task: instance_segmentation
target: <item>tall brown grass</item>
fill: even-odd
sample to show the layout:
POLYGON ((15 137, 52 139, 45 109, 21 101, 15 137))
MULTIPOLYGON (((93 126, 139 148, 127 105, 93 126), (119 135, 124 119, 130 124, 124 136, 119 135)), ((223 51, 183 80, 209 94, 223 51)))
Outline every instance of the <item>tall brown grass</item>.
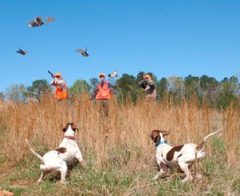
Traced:
MULTIPOLYGON (((102 115, 97 104, 90 100, 86 94, 71 101, 59 102, 49 96, 43 97, 39 103, 12 103, 0 102, 0 139, 1 145, 0 152, 8 164, 14 166, 24 159, 30 154, 25 142, 25 138, 28 138, 34 147, 43 154, 44 150, 55 148, 63 138, 62 128, 69 121, 77 123, 79 130, 76 136, 86 160, 92 159, 95 168, 103 168, 110 167, 111 164, 121 164, 125 171, 150 168, 154 166, 155 147, 149 137, 150 130, 157 129, 172 130, 168 138, 168 142, 173 145, 189 142, 200 143, 203 137, 210 132, 220 128, 224 128, 222 138, 226 143, 226 155, 229 166, 236 167, 239 160, 238 151, 240 123, 240 111, 231 106, 225 110, 218 110, 209 108, 203 105, 200 109, 195 101, 190 102, 184 101, 179 105, 174 105, 167 101, 159 103, 140 100, 135 104, 130 102, 125 105, 118 104, 114 98, 110 104, 110 115, 108 118, 102 115)), ((207 143, 207 152, 211 157, 212 150, 207 143)))

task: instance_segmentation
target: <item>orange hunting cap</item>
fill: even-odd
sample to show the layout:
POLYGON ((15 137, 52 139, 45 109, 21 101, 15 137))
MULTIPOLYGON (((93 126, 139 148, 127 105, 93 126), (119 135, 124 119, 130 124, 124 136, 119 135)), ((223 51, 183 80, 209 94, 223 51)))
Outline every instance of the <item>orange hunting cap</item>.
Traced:
POLYGON ((142 77, 145 79, 151 79, 151 76, 148 74, 146 74, 142 77))
POLYGON ((104 73, 100 73, 99 76, 100 77, 105 77, 105 74, 104 73))
POLYGON ((54 73, 54 77, 62 77, 62 74, 58 72, 55 74, 54 73))

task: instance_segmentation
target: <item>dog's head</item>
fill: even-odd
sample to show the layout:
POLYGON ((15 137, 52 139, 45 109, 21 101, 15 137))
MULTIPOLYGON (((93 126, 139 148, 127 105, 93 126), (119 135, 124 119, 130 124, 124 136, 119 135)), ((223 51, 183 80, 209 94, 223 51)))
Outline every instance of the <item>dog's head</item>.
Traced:
POLYGON ((79 129, 77 127, 76 125, 77 124, 75 124, 71 122, 69 122, 69 124, 68 122, 64 128, 63 126, 63 130, 62 128, 63 132, 67 132, 65 131, 70 130, 74 132, 79 129))
POLYGON ((161 142, 165 142, 165 136, 167 136, 170 132, 171 131, 159 130, 153 130, 150 135, 150 137, 154 142, 156 144, 160 142, 161 140, 161 142))

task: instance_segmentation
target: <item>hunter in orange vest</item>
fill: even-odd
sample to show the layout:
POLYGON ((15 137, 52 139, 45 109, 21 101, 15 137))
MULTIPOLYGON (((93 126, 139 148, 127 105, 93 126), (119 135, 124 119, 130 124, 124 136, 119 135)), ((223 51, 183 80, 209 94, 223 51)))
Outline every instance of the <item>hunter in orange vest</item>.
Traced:
POLYGON ((94 93, 95 97, 96 100, 99 101, 100 104, 103 109, 105 116, 108 116, 109 112, 109 105, 108 100, 110 100, 112 96, 111 93, 110 83, 107 81, 105 81, 105 74, 103 73, 99 73, 100 83, 98 84, 96 89, 94 93))
POLYGON ((63 79, 61 73, 57 73, 55 74, 54 75, 54 79, 51 83, 51 85, 55 86, 55 92, 54 97, 59 100, 63 100, 68 98, 68 89, 66 83, 63 79))
POLYGON ((105 81, 105 76, 102 72, 100 75, 99 73, 100 80, 101 82, 97 85, 96 96, 96 100, 107 100, 111 99, 111 89, 109 87, 109 82, 105 81))

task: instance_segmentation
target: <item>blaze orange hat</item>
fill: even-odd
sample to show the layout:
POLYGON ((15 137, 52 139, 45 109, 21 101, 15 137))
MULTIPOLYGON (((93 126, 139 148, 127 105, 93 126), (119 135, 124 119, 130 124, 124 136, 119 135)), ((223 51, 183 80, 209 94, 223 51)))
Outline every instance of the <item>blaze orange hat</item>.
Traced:
POLYGON ((54 77, 62 77, 62 74, 58 72, 59 73, 54 74, 54 77))
POLYGON ((100 77, 105 77, 105 74, 104 73, 100 73, 99 76, 100 77))
POLYGON ((145 79, 151 79, 151 76, 148 74, 146 74, 142 77, 145 79))

